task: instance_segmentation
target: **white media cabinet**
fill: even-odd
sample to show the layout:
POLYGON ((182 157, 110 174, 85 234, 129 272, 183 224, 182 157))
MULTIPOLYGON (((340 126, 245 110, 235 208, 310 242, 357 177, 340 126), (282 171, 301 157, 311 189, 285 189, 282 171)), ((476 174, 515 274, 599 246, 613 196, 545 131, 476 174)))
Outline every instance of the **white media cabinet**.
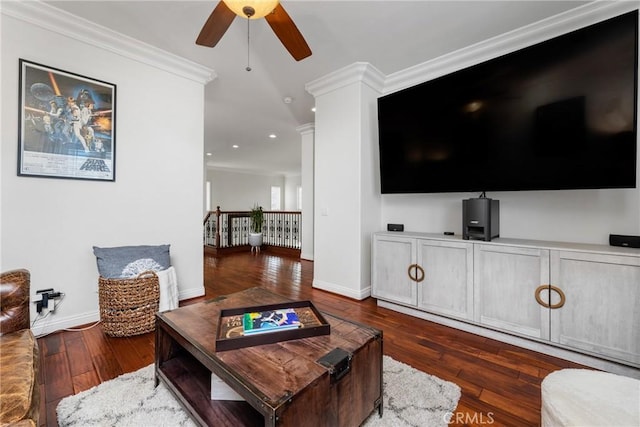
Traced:
POLYGON ((464 240, 459 236, 411 232, 378 232, 372 236, 372 294, 380 306, 601 369, 640 378, 640 263, 640 249, 584 244, 498 238, 491 241, 464 240))

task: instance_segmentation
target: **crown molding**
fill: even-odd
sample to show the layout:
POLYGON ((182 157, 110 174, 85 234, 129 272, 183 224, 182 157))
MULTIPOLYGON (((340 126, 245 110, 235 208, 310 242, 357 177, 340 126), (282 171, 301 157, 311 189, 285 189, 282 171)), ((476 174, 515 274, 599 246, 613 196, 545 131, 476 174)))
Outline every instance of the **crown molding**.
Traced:
POLYGON ((544 41, 595 23, 639 8, 640 2, 636 0, 630 1, 595 1, 500 35, 441 56, 432 60, 417 65, 388 75, 385 81, 383 93, 388 94, 450 73, 544 41))
POLYGON ((36 0, 23 1, 3 0, 0 3, 0 13, 11 17, 111 52, 199 83, 204 85, 217 77, 214 70, 173 54, 107 28, 49 5, 36 0))
POLYGON ((354 83, 363 83, 380 93, 384 87, 385 75, 372 65, 366 62, 357 62, 329 74, 306 84, 305 89, 312 95, 316 97, 354 83))
POLYGON ((597 0, 592 2, 528 25, 427 61, 389 75, 385 75, 371 64, 364 62, 357 62, 305 84, 305 90, 315 97, 357 82, 362 82, 382 94, 389 94, 482 62, 504 55, 595 23, 639 8, 640 4, 638 0, 601 1, 597 0))
POLYGON ((314 132, 315 130, 315 124, 313 123, 309 123, 298 126, 296 129, 301 135, 306 135, 314 132))

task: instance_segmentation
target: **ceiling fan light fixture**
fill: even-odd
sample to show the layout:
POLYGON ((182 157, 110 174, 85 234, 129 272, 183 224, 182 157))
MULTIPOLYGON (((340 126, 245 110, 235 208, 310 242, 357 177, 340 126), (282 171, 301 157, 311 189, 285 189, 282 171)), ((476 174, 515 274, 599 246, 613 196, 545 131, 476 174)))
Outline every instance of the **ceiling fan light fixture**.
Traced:
POLYGON ((223 0, 227 7, 233 11, 238 16, 249 19, 258 19, 267 15, 273 11, 279 3, 279 0, 223 0))

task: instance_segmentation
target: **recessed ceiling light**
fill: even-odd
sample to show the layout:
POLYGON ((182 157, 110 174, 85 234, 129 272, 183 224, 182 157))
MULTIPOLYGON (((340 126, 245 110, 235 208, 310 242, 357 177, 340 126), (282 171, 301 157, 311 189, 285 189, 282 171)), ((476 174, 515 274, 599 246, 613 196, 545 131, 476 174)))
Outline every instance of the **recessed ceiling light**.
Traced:
POLYGON ((236 149, 239 148, 239 145, 235 144, 231 146, 233 147, 232 148, 236 149))
POLYGON ((315 113, 316 111, 316 107, 312 107, 311 110, 311 111, 315 113))
POLYGON ((206 155, 207 156, 212 156, 212 153, 211 152, 207 152, 206 155))
POLYGON ((274 139, 278 136, 275 134, 271 134, 270 133, 269 138, 274 139))

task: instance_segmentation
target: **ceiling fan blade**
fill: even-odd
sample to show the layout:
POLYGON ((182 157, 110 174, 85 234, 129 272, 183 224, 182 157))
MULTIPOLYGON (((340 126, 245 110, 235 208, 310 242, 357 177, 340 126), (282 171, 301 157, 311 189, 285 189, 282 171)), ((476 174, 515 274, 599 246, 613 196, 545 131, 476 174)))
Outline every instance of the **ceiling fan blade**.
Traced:
POLYGON ((234 19, 236 15, 223 1, 219 1, 219 2, 205 23, 196 41, 196 44, 209 47, 214 47, 222 37, 229 27, 234 19))
POLYGON ((279 3, 272 13, 265 16, 265 18, 278 38, 297 62, 311 55, 312 53, 304 38, 289 15, 279 3))

